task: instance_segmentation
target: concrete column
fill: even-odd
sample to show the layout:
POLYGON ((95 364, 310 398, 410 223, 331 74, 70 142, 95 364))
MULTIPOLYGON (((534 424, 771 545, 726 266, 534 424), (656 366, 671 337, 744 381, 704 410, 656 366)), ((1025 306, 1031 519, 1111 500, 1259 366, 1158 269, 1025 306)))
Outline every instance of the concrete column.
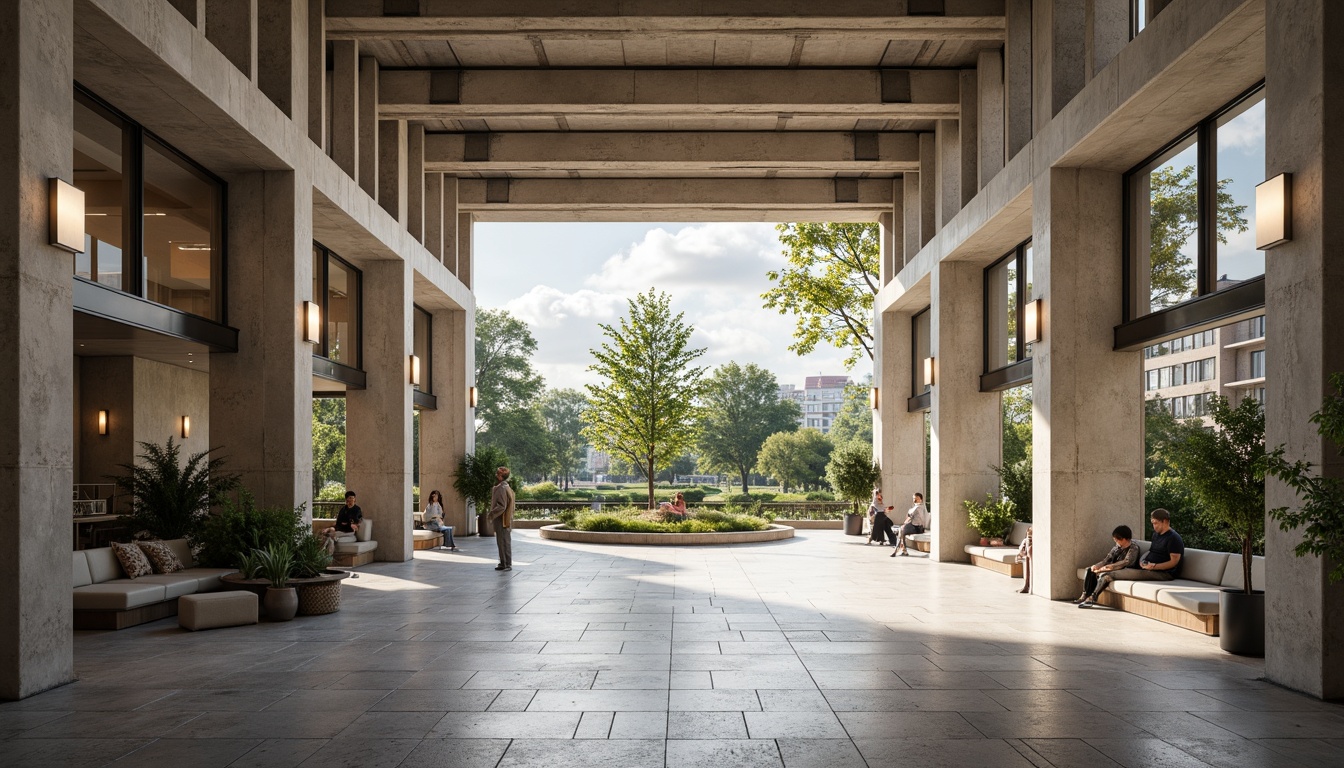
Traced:
POLYGON ((257 0, 205 0, 205 34, 207 39, 247 77, 255 82, 257 78, 257 0))
POLYGON ((941 120, 936 123, 935 139, 936 149, 936 228, 942 228, 959 212, 962 204, 961 183, 962 179, 961 156, 961 141, 958 120, 941 120))
POLYGON ((442 261, 443 253, 443 236, 444 214, 443 206, 444 178, 442 173, 430 173, 424 175, 424 245, 435 258, 442 261))
MULTIPOLYGON (((1321 407, 1329 375, 1344 370, 1344 265, 1334 245, 1344 233, 1344 160, 1337 151, 1343 130, 1334 114, 1344 86, 1344 74, 1339 65, 1338 41, 1344 30, 1344 7, 1332 0, 1269 0, 1266 9, 1267 86, 1265 176, 1293 172, 1293 240, 1266 253, 1266 311, 1267 348, 1281 374, 1269 380, 1266 404, 1266 445, 1285 445, 1291 459, 1306 459, 1330 477, 1344 477, 1344 457, 1319 437, 1309 417, 1321 407)), ((1271 521, 1266 532, 1266 676, 1274 682, 1327 699, 1344 698, 1344 586, 1329 583, 1326 574, 1332 564, 1315 557, 1297 558, 1292 550, 1301 539, 1298 532, 1283 532, 1271 521)), ((1270 481, 1266 489, 1269 508, 1300 503, 1279 482, 1270 481)))
POLYGON ((417 124, 408 127, 407 140, 407 154, 405 178, 407 193, 407 227, 410 234, 423 243, 425 239, 425 188, 424 155, 425 131, 424 126, 417 124))
POLYGON ((226 457, 228 469, 241 475, 244 486, 254 494, 259 504, 294 507, 304 503, 311 518, 312 470, 312 346, 302 341, 303 301, 313 299, 312 252, 312 190, 310 180, 296 173, 276 171, 237 175, 230 180, 228 238, 231 253, 247 257, 230 259, 227 275, 228 322, 240 330, 238 353, 211 355, 210 385, 211 439, 218 456, 226 457))
POLYGON ((1033 136, 1040 131, 1084 87, 1087 69, 1086 59, 1086 5, 1078 0, 1039 0, 1033 4, 1032 92, 1033 106, 1032 112, 1033 136))
POLYGON ((999 394, 979 392, 979 377, 982 372, 983 318, 983 266, 972 262, 943 261, 932 271, 931 348, 935 363, 931 402, 931 464, 932 558, 939 561, 969 561, 963 546, 979 538, 969 527, 963 500, 984 501, 986 493, 997 492, 997 475, 990 467, 999 463, 1001 423, 999 394))
POLYGON ((408 223, 408 186, 407 173, 408 133, 406 121, 398 120, 379 121, 378 138, 378 176, 377 199, 380 205, 404 226, 408 223))
POLYGON ((458 213, 458 248, 456 277, 470 290, 473 286, 473 272, 474 260, 473 237, 474 213, 458 213))
MULTIPOLYGON (((259 89, 298 125, 307 125, 308 95, 309 0, 269 0, 258 7, 257 42, 257 81, 259 89)), ((319 4, 321 0, 310 0, 319 4)))
POLYGON ((911 373, 915 364, 912 340, 912 316, 907 313, 877 313, 875 320, 874 335, 875 341, 874 384, 879 390, 878 408, 873 412, 874 436, 874 456, 882 471, 881 480, 884 498, 901 509, 906 499, 925 488, 924 475, 924 415, 922 411, 908 412, 907 400, 911 393, 911 373))
POLYGON ((1006 38, 1004 47, 1005 119, 1006 159, 1011 160, 1033 137, 1032 114, 1032 0, 1006 0, 1005 7, 1006 38))
POLYGON ((459 245, 459 213, 458 209, 459 189, 457 177, 445 174, 443 178, 443 195, 442 218, 443 229, 442 242, 442 261, 449 271, 455 275, 459 275, 458 263, 459 245))
POLYGON ((357 109, 358 183, 371 198, 378 199, 380 179, 380 122, 378 118, 378 98, 379 66, 377 60, 372 57, 360 57, 358 66, 357 109))
POLYGON ((307 78, 307 113, 309 138, 320 147, 326 149, 324 142, 326 123, 326 87, 325 28, 324 0, 307 0, 307 54, 306 58, 307 78))
POLYGON ((879 222, 881 240, 880 283, 885 286, 903 268, 904 228, 903 183, 902 179, 894 179, 892 192, 893 200, 892 210, 880 215, 879 222))
POLYGON ((364 266, 362 283, 363 329, 362 361, 367 377, 366 389, 347 392, 347 485, 357 493, 366 517, 374 521, 373 538, 380 544, 375 554, 377 560, 400 562, 412 558, 412 490, 413 387, 410 382, 410 356, 413 350, 412 300, 413 271, 408 263, 399 260, 376 261, 364 266))
POLYGON ((936 133, 920 133, 919 138, 920 144, 919 207, 920 233, 919 242, 921 248, 930 241, 937 230, 938 197, 937 193, 939 186, 938 177, 936 133))
POLYGON ((332 69, 331 139, 330 154, 334 162, 352 178, 358 180, 359 176, 358 168, 359 112, 358 42, 353 40, 333 40, 332 69))
POLYGON ((1130 22, 1131 0, 1088 0, 1086 8, 1085 61, 1086 65, 1085 80, 1089 81, 1108 64, 1130 40, 1130 22))
POLYGON ((71 681, 74 676, 70 584, 72 453, 71 405, 74 401, 72 278, 70 253, 49 245, 47 202, 49 177, 72 181, 73 61, 73 15, 71 2, 9 3, 0 5, 0 116, 7 137, 0 144, 0 345, 6 361, 0 376, 0 512, 0 626, 0 699, 19 699, 71 681))
POLYGON ((918 254, 924 242, 921 235, 922 211, 920 176, 919 172, 906 172, 903 177, 902 185, 903 191, 903 209, 904 235, 903 262, 908 263, 918 254))
POLYGON ((429 491, 437 488, 442 492, 447 524, 454 526, 457 536, 475 533, 475 514, 469 513, 466 502, 451 488, 458 462, 468 452, 474 451, 474 409, 470 408, 468 394, 474 369, 474 312, 461 310, 441 310, 433 313, 433 332, 435 343, 432 364, 432 378, 437 404, 437 410, 420 412, 421 464, 421 500, 427 499, 429 491))
POLYGON ((1033 345, 1033 490, 1034 562, 1033 593, 1053 599, 1075 597, 1081 589, 1075 570, 1096 560, 1099 541, 1103 547, 1115 525, 1124 524, 1143 530, 1143 401, 1138 388, 1142 370, 1142 352, 1113 352, 1113 328, 1121 322, 1122 266, 1122 175, 1093 169, 1057 168, 1039 175, 1033 184, 1033 291, 1044 303, 1043 340, 1033 345))
POLYGON ((960 170, 959 187, 960 197, 958 210, 974 197, 979 189, 978 158, 979 152, 978 95, 977 72, 973 70, 963 70, 960 75, 960 91, 961 99, 959 129, 960 146, 958 151, 959 159, 958 166, 960 170))
POLYGON ((999 51, 981 51, 978 58, 976 83, 979 92, 976 103, 977 111, 977 143, 978 153, 976 190, 981 189, 1005 166, 1005 126, 1004 121, 1005 93, 1003 75, 1003 54, 999 51))

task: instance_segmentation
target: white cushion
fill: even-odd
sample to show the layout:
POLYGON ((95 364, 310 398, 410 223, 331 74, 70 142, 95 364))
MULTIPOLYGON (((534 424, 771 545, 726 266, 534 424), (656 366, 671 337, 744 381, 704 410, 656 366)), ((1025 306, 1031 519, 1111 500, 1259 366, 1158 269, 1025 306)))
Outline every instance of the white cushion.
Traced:
POLYGON ((998 562, 1011 564, 1017 562, 1018 551, 1016 547, 984 547, 980 556, 986 559, 998 562))
POLYGON ((111 547, 84 550, 93 584, 124 578, 124 573, 111 547))
POLYGON ((181 575, 193 577, 197 580, 197 593, 219 590, 223 585, 219 577, 227 574, 236 573, 237 569, 227 569, 194 567, 180 572, 181 575))
POLYGON ((90 572, 86 555, 84 551, 74 551, 72 561, 72 571, 73 587, 80 587, 92 584, 92 577, 90 572))
POLYGON ((910 534, 905 537, 907 541, 927 542, 931 542, 931 533, 921 533, 919 534, 910 534))
POLYGON ((1108 589, 1117 593, 1127 595, 1131 595, 1135 585, 1143 582, 1138 582, 1126 580, 1114 580, 1108 587, 1108 589))
POLYGON ((1198 549, 1186 548, 1180 567, 1181 578, 1207 584, 1218 585, 1223 577, 1229 554, 1198 549))
POLYGON ((1130 594, 1134 597, 1157 602, 1159 593, 1171 589, 1208 589, 1209 585, 1205 583, 1182 578, 1169 581, 1140 581, 1134 582, 1130 594))
POLYGON ((172 599, 197 592, 199 588, 198 578, 182 572, 167 574, 154 574, 147 576, 139 577, 136 581, 143 581, 150 583, 162 584, 165 588, 165 599, 172 599))
POLYGON ((190 568, 195 564, 190 545, 185 539, 174 539, 165 542, 185 568, 190 568))
POLYGON ((1158 603, 1183 610, 1194 614, 1215 615, 1220 613, 1219 598, 1220 591, 1214 590, 1183 587, 1171 587, 1158 593, 1157 598, 1158 603))
POLYGON ((164 601, 166 592, 163 584, 143 581, 146 577, 134 581, 127 579, 119 579, 80 587, 73 590, 73 607, 77 610, 125 610, 164 601))
POLYGON ((359 554, 376 550, 378 545, 376 541, 355 541, 353 542, 337 542, 335 549, 336 553, 341 554, 359 554))
POLYGON ((428 540, 443 536, 440 532, 420 529, 419 529, 413 531, 413 539, 418 541, 423 540, 428 540))
POLYGON ((1015 522, 1006 540, 1007 543, 1016 546, 1020 545, 1027 535, 1028 531, 1031 527, 1030 523, 1020 522, 1015 522))
POLYGON ((371 541, 371 531, 373 521, 366 516, 360 524, 356 534, 357 540, 360 542, 367 542, 371 541))
MULTIPOLYGON (((1225 587, 1244 588, 1243 564, 1241 555, 1237 554, 1228 557, 1224 573, 1221 579, 1215 583, 1225 587)), ((1266 585, 1265 566, 1264 556, 1252 556, 1252 588, 1256 590, 1264 590, 1266 585)))

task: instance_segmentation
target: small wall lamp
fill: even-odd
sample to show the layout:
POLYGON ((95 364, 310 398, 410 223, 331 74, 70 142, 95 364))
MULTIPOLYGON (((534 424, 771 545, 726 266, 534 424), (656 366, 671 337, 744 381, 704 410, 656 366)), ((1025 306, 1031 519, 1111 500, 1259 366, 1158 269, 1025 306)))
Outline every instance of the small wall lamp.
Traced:
POLYGON ((304 315, 304 341, 311 344, 319 344, 321 339, 321 310, 317 303, 310 301, 303 301, 304 315))
POLYGON ((75 253, 82 253, 85 249, 85 196, 84 191, 58 178, 51 178, 49 182, 49 238, 50 244, 75 253))
POLYGON ((870 408, 876 411, 879 407, 879 387, 872 387, 870 391, 870 408))
POLYGON ((98 435, 105 436, 109 434, 109 413, 107 409, 98 410, 97 423, 98 435))
POLYGON ((1291 225, 1292 213, 1291 197, 1292 175, 1288 173, 1282 173, 1256 186, 1256 206, 1255 227, 1256 249, 1267 250, 1290 241, 1292 237, 1291 225))
POLYGON ((412 354, 409 359, 410 367, 410 382, 414 387, 419 387, 421 382, 421 363, 420 358, 416 355, 412 354))
POLYGON ((468 389, 468 399, 469 407, 475 409, 478 403, 478 393, 476 387, 473 386, 468 389))
POLYGON ((924 383, 931 386, 935 384, 935 358, 931 356, 923 359, 924 379, 924 383))
POLYGON ((182 438, 185 439, 190 437, 191 426, 190 417, 185 415, 181 417, 181 429, 180 433, 182 438))
POLYGON ((1042 341, 1043 333, 1043 299, 1037 299, 1026 304, 1024 320, 1024 341, 1033 343, 1042 341))

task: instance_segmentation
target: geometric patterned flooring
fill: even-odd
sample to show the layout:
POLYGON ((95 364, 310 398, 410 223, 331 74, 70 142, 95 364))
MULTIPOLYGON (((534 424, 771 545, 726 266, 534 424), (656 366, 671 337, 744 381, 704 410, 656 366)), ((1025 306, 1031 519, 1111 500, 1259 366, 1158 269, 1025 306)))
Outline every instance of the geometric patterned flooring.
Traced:
POLYGON ((448 768, 762 766, 845 768, 864 766, 1080 766, 1344 766, 1344 709, 1261 682, 1262 662, 1223 654, 1215 639, 1136 616, 1015 594, 1022 582, 966 565, 887 557, 889 550, 834 531, 801 531, 790 541, 731 547, 598 547, 540 540, 535 530, 514 532, 515 570, 497 573, 493 538, 460 537, 460 552, 422 551, 409 563, 364 565, 345 585, 339 614, 190 634, 169 619, 118 632, 76 632, 76 683, 18 702, 0 704, 0 766, 159 766, 448 768))

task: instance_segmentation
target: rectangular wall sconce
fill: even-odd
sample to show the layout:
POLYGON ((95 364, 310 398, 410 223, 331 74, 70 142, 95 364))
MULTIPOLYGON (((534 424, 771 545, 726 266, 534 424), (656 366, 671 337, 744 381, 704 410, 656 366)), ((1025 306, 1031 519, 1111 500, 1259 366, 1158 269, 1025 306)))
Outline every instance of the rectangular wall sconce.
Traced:
POLYGON ((58 178, 51 178, 49 182, 49 236, 50 244, 74 253, 82 253, 85 249, 85 196, 84 191, 58 178))
POLYGON ((1290 241, 1292 237, 1291 225, 1292 213, 1291 197, 1292 175, 1288 173, 1282 173, 1256 186, 1256 205, 1255 228, 1256 249, 1267 250, 1290 241))
POLYGON ((410 383, 416 387, 420 386, 421 380, 421 362, 418 356, 413 354, 409 357, 410 369, 410 383))
POLYGON ((303 301, 304 315, 304 341, 311 344, 319 344, 321 339, 321 310, 317 303, 309 301, 303 301))
POLYGON ((98 434, 102 436, 108 435, 109 431, 109 414, 107 410, 98 410, 97 421, 98 434))
POLYGON ((469 388, 468 395, 469 407, 474 409, 477 407, 478 401, 477 388, 473 386, 469 388))
POLYGON ((935 357, 928 357, 923 360, 924 378, 924 384, 932 386, 935 382, 935 357))
POLYGON ((181 417, 181 429, 180 433, 182 438, 185 439, 190 437, 191 424, 189 416, 185 415, 181 417))
POLYGON ((870 391, 870 408, 876 411, 879 407, 879 387, 872 387, 870 391))
POLYGON ((1026 304, 1024 320, 1024 341, 1032 343, 1042 341, 1043 320, 1043 304, 1041 299, 1037 299, 1026 304))

